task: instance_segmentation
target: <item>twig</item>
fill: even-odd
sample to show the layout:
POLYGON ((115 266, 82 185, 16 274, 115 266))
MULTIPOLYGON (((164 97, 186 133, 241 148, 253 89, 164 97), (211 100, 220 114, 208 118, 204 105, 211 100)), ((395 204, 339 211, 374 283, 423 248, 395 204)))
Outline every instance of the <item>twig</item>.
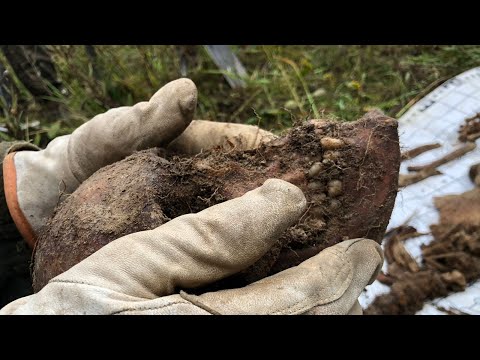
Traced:
POLYGON ((393 237, 389 243, 385 245, 385 256, 390 264, 396 263, 404 269, 410 272, 418 272, 420 268, 415 260, 406 249, 404 245, 398 237, 393 237))
POLYGON ((469 314, 464 312, 457 309, 448 309, 438 305, 433 305, 440 311, 446 313, 449 315, 469 315, 469 314))
POLYGON ((476 139, 480 137, 480 113, 478 113, 473 116, 465 119, 465 124, 462 125, 459 130, 459 135, 458 139, 463 142, 471 141, 475 141, 476 139))
POLYGON ((410 174, 400 174, 399 177, 399 182, 398 186, 401 187, 407 186, 416 183, 425 179, 432 176, 441 175, 442 173, 436 169, 434 168, 425 168, 425 169, 416 173, 410 174))
POLYGON ((257 89, 257 90, 253 92, 253 93, 248 99, 244 101, 242 105, 240 105, 230 118, 232 122, 239 122, 236 118, 258 95, 262 90, 263 89, 257 89))
POLYGON ((477 133, 470 134, 466 136, 467 141, 472 141, 472 142, 479 138, 480 138, 480 132, 475 132, 477 133))
POLYGON ((411 159, 425 152, 441 147, 442 146, 438 143, 433 143, 435 144, 428 144, 420 146, 410 150, 406 151, 401 154, 401 160, 406 160, 411 159))
POLYGON ((399 241, 403 241, 402 242, 409 239, 418 237, 426 235, 429 235, 429 233, 422 233, 415 231, 410 233, 404 234, 405 235, 399 234, 398 237, 399 241))
POLYGON ((410 226, 401 226, 394 229, 389 236, 384 239, 384 251, 385 257, 389 266, 388 269, 390 275, 391 265, 395 263, 404 270, 411 272, 419 272, 419 265, 406 249, 403 243, 408 238, 419 236, 415 228, 410 226))
POLYGON ((421 166, 409 166, 407 169, 410 171, 421 171, 429 169, 433 170, 439 166, 440 166, 458 158, 471 151, 476 148, 476 143, 470 142, 464 146, 458 149, 457 149, 441 158, 432 162, 432 163, 421 166))
POLYGON ((383 284, 390 286, 395 282, 395 279, 391 276, 382 272, 381 270, 377 277, 377 280, 383 284))

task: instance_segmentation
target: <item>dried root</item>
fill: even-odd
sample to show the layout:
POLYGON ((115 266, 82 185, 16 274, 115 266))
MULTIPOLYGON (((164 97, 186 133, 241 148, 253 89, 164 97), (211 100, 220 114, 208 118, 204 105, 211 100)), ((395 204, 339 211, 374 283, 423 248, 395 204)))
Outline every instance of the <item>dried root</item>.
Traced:
POLYGON ((401 154, 401 160, 407 160, 412 159, 416 157, 425 152, 441 147, 442 146, 438 143, 433 143, 435 144, 429 144, 423 145, 413 149, 406 151, 401 154))
MULTIPOLYGON (((374 301, 366 310, 365 314, 414 314, 423 308, 425 302, 440 297, 446 296, 451 293, 464 290, 468 284, 480 278, 480 190, 478 188, 460 195, 452 195, 435 199, 435 203, 440 213, 440 224, 431 226, 434 241, 422 247, 423 262, 420 267, 416 267, 408 257, 403 254, 405 249, 397 248, 400 241, 387 237, 385 245, 385 253, 388 264, 388 274, 384 274, 378 279, 391 287, 391 292, 377 297, 374 301)), ((401 236, 401 229, 398 229, 396 237, 401 236)), ((416 233, 410 230, 406 233, 416 233)))
POLYGON ((480 136, 480 114, 477 114, 473 116, 473 117, 465 119, 465 124, 460 127, 459 132, 459 140, 463 142, 472 142, 479 138, 480 136))

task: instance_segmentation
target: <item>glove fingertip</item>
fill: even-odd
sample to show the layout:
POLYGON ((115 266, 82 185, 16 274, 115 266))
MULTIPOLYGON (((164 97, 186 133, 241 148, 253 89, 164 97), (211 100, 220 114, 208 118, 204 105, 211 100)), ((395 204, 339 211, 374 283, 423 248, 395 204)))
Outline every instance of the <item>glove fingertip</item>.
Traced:
POLYGON ((367 285, 369 285, 375 281, 378 275, 381 270, 383 265, 384 259, 383 251, 380 245, 375 241, 370 239, 362 238, 345 241, 344 243, 347 247, 347 251, 356 251, 359 257, 364 259, 377 264, 367 285))
POLYGON ((286 181, 279 179, 267 179, 264 183, 262 187, 263 192, 268 196, 274 196, 275 201, 279 202, 279 205, 283 207, 293 215, 297 217, 301 216, 306 209, 307 203, 305 196, 300 188, 286 181))

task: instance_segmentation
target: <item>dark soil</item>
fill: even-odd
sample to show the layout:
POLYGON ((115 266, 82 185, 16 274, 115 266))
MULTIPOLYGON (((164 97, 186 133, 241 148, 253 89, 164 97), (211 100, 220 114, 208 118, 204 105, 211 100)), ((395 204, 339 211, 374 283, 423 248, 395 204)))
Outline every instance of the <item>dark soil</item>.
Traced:
POLYGON ((269 178, 280 178, 299 186, 304 192, 308 202, 308 209, 296 225, 288 229, 269 252, 249 268, 222 283, 222 287, 241 286, 300 263, 323 249, 346 239, 364 237, 381 242, 390 217, 397 191, 400 154, 396 121, 378 112, 371 112, 355 122, 346 123, 314 120, 295 125, 286 135, 254 150, 240 151, 227 143, 223 147, 189 157, 178 154, 169 154, 161 149, 152 149, 136 153, 126 159, 97 171, 60 205, 41 233, 35 249, 32 271, 34 290, 38 291, 53 277, 65 271, 111 241, 127 234, 157 227, 175 217, 200 211, 208 207, 239 196, 261 185, 269 178))

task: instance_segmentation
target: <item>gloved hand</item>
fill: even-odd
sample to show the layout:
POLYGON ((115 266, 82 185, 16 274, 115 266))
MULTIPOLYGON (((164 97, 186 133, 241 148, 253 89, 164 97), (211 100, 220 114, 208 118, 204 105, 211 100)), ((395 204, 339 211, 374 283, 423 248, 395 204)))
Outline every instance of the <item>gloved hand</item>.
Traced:
POLYGON ((208 208, 198 213, 181 216, 153 230, 138 232, 115 240, 64 273, 54 278, 39 293, 13 301, 1 310, 0 314, 357 314, 362 312, 357 299, 364 287, 375 279, 383 261, 380 245, 371 240, 359 239, 346 241, 329 248, 299 265, 242 288, 207 293, 196 296, 178 290, 206 285, 246 268, 258 259, 271 247, 282 232, 297 221, 306 208, 306 200, 300 189, 284 180, 270 179, 262 186, 240 197, 208 208))
MULTIPOLYGON (((100 313, 204 313, 320 313, 337 314, 362 312, 356 300, 361 290, 374 279, 383 260, 379 245, 370 240, 352 240, 332 247, 296 267, 241 289, 223 291, 195 296, 178 293, 177 288, 190 288, 211 283, 242 270, 252 264, 268 250, 280 233, 297 220, 304 209, 304 198, 299 189, 281 180, 271 180, 262 187, 243 196, 205 210, 197 214, 180 217, 154 230, 131 234, 113 242, 65 273, 55 278, 39 293, 14 301, 2 309, 1 313, 100 313), (238 223, 232 223, 230 219, 243 219, 238 223)), ((196 101, 196 88, 189 79, 181 79, 168 84, 156 93, 149 102, 111 110, 94 118, 69 135, 55 139, 43 151, 30 151, 27 145, 9 148, 3 166, 4 181, 10 212, 23 235, 33 247, 35 237, 65 193, 70 193, 99 168, 119 160, 138 150, 154 146, 162 146, 192 154, 219 144, 227 139, 241 149, 255 148, 261 142, 273 138, 272 134, 248 125, 217 123, 192 119, 196 101)))
POLYGON ((170 148, 186 153, 192 154, 219 144, 228 138, 241 148, 252 148, 274 136, 253 126, 210 122, 198 120, 192 121, 197 99, 197 89, 190 79, 179 79, 164 86, 147 102, 142 102, 130 107, 122 107, 110 110, 95 117, 77 129, 70 135, 62 136, 52 140, 44 151, 19 151, 14 147, 8 150, 3 163, 3 171, 5 195, 10 213, 19 231, 30 246, 34 246, 36 235, 51 215, 56 205, 98 169, 122 159, 136 151, 154 147, 166 147, 171 141, 170 148))

